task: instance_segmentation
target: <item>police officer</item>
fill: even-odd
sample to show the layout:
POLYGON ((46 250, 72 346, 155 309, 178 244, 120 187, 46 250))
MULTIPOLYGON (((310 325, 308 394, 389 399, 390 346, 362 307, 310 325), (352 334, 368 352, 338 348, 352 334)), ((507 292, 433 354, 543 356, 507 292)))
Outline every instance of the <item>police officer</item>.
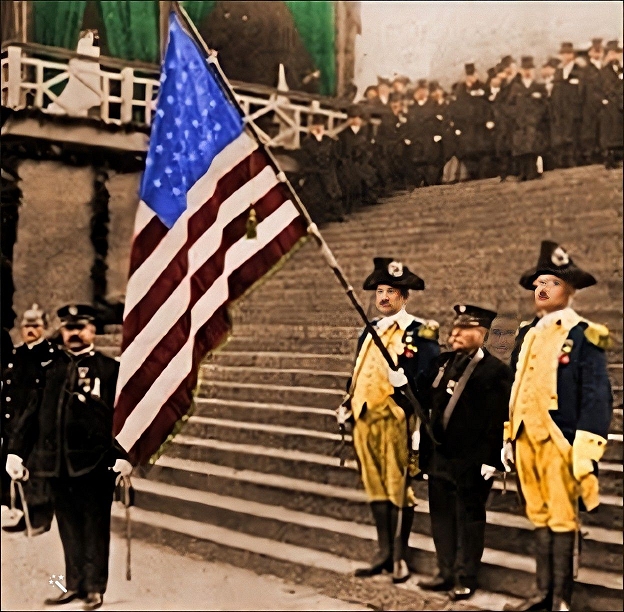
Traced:
POLYGON ((601 38, 594 38, 588 52, 588 58, 587 65, 583 70, 582 132, 581 137, 581 143, 583 163, 588 164, 598 163, 602 161, 600 146, 600 128, 599 124, 603 97, 601 77, 602 62, 604 49, 601 38))
POLYGON ((453 307, 456 314, 449 340, 451 351, 442 353, 419 382, 424 408, 430 412, 433 433, 440 446, 434 446, 427 436, 422 437, 419 457, 421 470, 428 474, 429 503, 433 537, 437 555, 438 573, 433 579, 420 582, 419 586, 425 590, 448 591, 452 600, 471 598, 477 588, 477 576, 483 551, 486 520, 485 506, 496 470, 502 468, 500 457, 500 437, 508 411, 509 396, 513 379, 511 369, 483 348, 484 340, 496 313, 486 308, 468 304, 459 304, 453 307))
MULTIPOLYGON (((349 383, 349 408, 355 422, 353 429, 353 441, 366 494, 369 500, 377 531, 379 550, 370 566, 356 570, 356 576, 367 577, 380 574, 384 571, 392 572, 395 584, 406 581, 411 574, 406 562, 408 541, 413 518, 414 496, 406 476, 410 452, 408 431, 415 432, 413 412, 397 389, 409 384, 416 394, 416 378, 440 352, 437 341, 438 327, 437 322, 420 320, 404 310, 411 290, 424 290, 424 281, 400 262, 389 258, 375 258, 373 271, 364 282, 363 289, 375 292, 375 305, 383 317, 372 322, 393 360, 401 368, 396 371, 390 368, 369 334, 365 332, 359 339, 354 371, 349 383)), ((339 411, 339 422, 345 415, 339 411)))
POLYGON ((389 112, 384 112, 381 116, 381 121, 376 134, 375 143, 377 158, 377 169, 383 191, 388 194, 397 189, 405 189, 407 177, 407 160, 406 156, 408 131, 407 118, 404 113, 404 98, 402 94, 394 92, 389 95, 389 112))
POLYGON ((113 408, 118 368, 118 362, 94 350, 94 309, 88 305, 70 304, 57 310, 65 350, 58 350, 44 370, 45 376, 41 394, 31 399, 15 430, 10 442, 6 470, 13 479, 24 478, 26 468, 31 475, 46 478, 50 484, 54 508, 64 552, 67 591, 45 601, 46 605, 64 604, 79 598, 84 599, 84 610, 93 610, 101 607, 108 577, 111 506, 116 472, 128 475, 133 467, 123 457, 125 453, 113 440, 112 431, 113 408))
POLYGON ((511 362, 516 374, 510 400, 509 420, 505 425, 502 459, 508 471, 514 458, 528 517, 535 527, 537 592, 518 606, 506 608, 518 610, 570 610, 573 587, 573 560, 579 532, 579 496, 588 512, 599 505, 598 484, 595 468, 605 449, 612 412, 612 398, 605 353, 609 335, 607 328, 584 319, 569 306, 575 291, 597 284, 595 278, 577 266, 561 246, 551 241, 542 241, 538 264, 521 276, 520 285, 533 292, 537 316, 529 323, 521 326, 511 362))
MULTIPOLYGON (((48 321, 47 314, 34 303, 29 310, 25 310, 20 324, 20 328, 23 344, 13 349, 11 357, 2 379, 2 465, 6 464, 9 442, 16 424, 27 407, 31 394, 40 392, 44 378, 44 370, 53 358, 57 350, 45 337, 48 321)), ((33 475, 23 484, 31 526, 31 536, 43 533, 50 529, 53 513, 49 487, 46 480, 33 475)), ((7 473, 3 471, 2 488, 3 503, 8 502, 8 493, 11 479, 7 473)), ((23 515, 17 524, 3 527, 4 532, 18 532, 26 529, 25 517, 23 515)))

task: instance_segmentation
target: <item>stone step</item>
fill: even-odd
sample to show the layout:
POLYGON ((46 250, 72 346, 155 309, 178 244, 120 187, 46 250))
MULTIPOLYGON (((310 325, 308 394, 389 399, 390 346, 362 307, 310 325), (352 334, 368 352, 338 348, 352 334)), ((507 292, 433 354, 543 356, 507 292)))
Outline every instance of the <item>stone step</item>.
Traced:
POLYGON ((243 352, 251 346, 255 350, 259 350, 273 352, 287 352, 291 351, 300 352, 339 355, 351 357, 353 360, 356 343, 356 339, 350 341, 335 340, 324 338, 312 339, 293 339, 289 337, 274 336, 259 339, 234 335, 229 340, 223 351, 230 351, 243 352))
MULTIPOLYGON (((404 610, 429 608, 442 609, 448 601, 446 594, 424 593, 416 586, 418 581, 428 576, 414 573, 407 583, 394 586, 386 575, 365 580, 353 577, 353 570, 364 563, 303 547, 295 546, 255 535, 244 534, 221 527, 134 507, 131 511, 134 536, 155 544, 168 546, 176 550, 185 550, 212 563, 216 559, 264 574, 270 573, 290 582, 295 574, 297 582, 306 584, 332 597, 361 605, 363 609, 387 609, 404 610)), ((512 596, 481 590, 473 596, 468 604, 462 602, 452 607, 461 610, 484 610, 501 609, 506 603, 517 604, 521 600, 512 596)), ((125 512, 119 505, 113 504, 111 528, 122 535, 126 532, 125 512)), ((607 604, 606 610, 612 601, 604 596, 599 602, 607 604)))
POLYGON ((334 371, 297 368, 272 368, 253 366, 227 366, 208 363, 201 365, 200 374, 202 382, 208 384, 215 382, 229 382, 233 384, 261 382, 265 384, 285 386, 339 389, 345 390, 350 375, 350 371, 334 371))
POLYGON ((300 386, 292 386, 256 383, 238 383, 234 385, 229 382, 214 381, 209 383, 201 380, 198 391, 198 397, 215 398, 246 401, 258 401, 264 403, 275 402, 332 409, 336 409, 344 396, 344 389, 328 389, 300 386))
MULTIPOLYGON (((298 479, 266 475, 251 471, 237 471, 221 466, 164 457, 148 472, 149 480, 166 483, 286 508, 291 510, 373 525, 369 504, 363 491, 323 485, 298 479)), ((489 510, 487 514, 486 547, 514 553, 532 555, 534 544, 532 532, 534 527, 523 515, 489 510)), ((596 527, 584 526, 583 566, 616 571, 622 566, 622 532, 596 527)), ((428 502, 424 499, 418 499, 412 531, 431 537, 431 532, 428 502)))
POLYGON ((610 430, 614 433, 622 433, 623 410, 621 406, 619 407, 615 407, 613 411, 613 415, 611 423, 610 430))
POLYGON ((265 368, 288 369, 301 368, 315 370, 329 369, 333 371, 341 371, 346 372, 352 370, 354 362, 353 355, 343 355, 321 354, 281 351, 262 351, 250 352, 227 349, 210 355, 204 363, 222 366, 240 366, 265 368))
MULTIPOLYGON (((283 544, 307 549, 314 541, 313 551, 339 557, 363 565, 374 551, 376 534, 373 526, 296 511, 272 505, 141 479, 135 479, 137 509, 169 516, 171 524, 180 519, 209 525, 211 529, 224 528, 240 536, 257 537, 258 532, 264 534, 262 552, 271 556, 274 547, 283 544)), ((533 579, 534 563, 530 556, 485 549, 481 579, 484 588, 503 590, 520 597, 530 588, 533 579), (501 582, 501 573, 507 578, 501 582)), ((588 600, 598 598, 608 600, 622 594, 622 574, 588 568, 580 568, 577 580, 577 596, 588 600)), ((410 538, 410 562, 418 572, 429 573, 434 569, 434 548, 431 538, 413 532, 410 538)), ((358 565, 349 564, 349 573, 358 565)))
MULTIPOLYGON (((355 488, 359 487, 359 476, 351 448, 347 447, 344 454, 345 465, 340 467, 340 457, 330 455, 291 449, 228 441, 215 438, 203 439, 179 433, 174 439, 167 453, 171 456, 222 465, 237 469, 252 469, 263 473, 297 477, 310 481, 338 486, 355 488)), ((600 495, 622 498, 622 463, 599 462, 600 495)))
POLYGON ((196 398, 195 402, 196 406, 194 415, 198 416, 216 418, 225 418, 241 422, 298 427, 303 427, 323 432, 334 433, 338 431, 335 410, 333 409, 309 407, 275 403, 275 402, 264 403, 252 401, 248 402, 215 398, 196 398))

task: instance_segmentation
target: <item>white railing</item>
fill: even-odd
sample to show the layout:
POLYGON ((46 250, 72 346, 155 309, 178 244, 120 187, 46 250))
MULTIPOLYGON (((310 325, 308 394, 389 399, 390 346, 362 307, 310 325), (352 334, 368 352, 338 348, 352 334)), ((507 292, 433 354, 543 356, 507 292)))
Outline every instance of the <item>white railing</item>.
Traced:
MULTIPOLYGON (((93 118, 108 124, 147 127, 151 125, 159 86, 158 71, 156 66, 104 57, 95 58, 41 45, 28 44, 8 45, 2 52, 1 77, 1 105, 14 110, 34 108, 48 114, 93 118), (86 92, 83 107, 76 103, 77 96, 62 95, 70 85, 77 91, 86 92)), ((301 135, 307 133, 311 114, 321 114, 326 116, 328 134, 335 135, 345 127, 346 114, 331 99, 297 92, 288 92, 253 84, 234 82, 233 86, 236 98, 244 110, 248 121, 253 120, 263 141, 270 147, 299 148, 301 135)))

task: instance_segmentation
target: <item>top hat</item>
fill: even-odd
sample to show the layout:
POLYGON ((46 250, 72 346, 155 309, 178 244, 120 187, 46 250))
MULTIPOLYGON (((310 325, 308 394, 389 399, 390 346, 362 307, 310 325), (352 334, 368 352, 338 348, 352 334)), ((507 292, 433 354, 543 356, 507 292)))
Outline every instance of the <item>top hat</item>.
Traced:
POLYGON ((399 261, 392 258, 383 258, 379 257, 373 259, 374 265, 374 270, 366 279, 363 285, 363 289, 368 290, 375 290, 379 284, 383 284, 402 289, 424 290, 425 286, 424 280, 413 273, 404 265, 399 261))
POLYGON ((452 324, 453 327, 482 327, 489 329, 493 320, 497 317, 497 312, 483 307, 467 304, 456 304, 454 309, 457 315, 452 324))
POLYGON ((575 51, 572 43, 570 42, 562 42, 560 47, 559 54, 570 53, 575 53, 575 51))
POLYGON ((616 53, 620 53, 622 52, 622 48, 619 44, 619 40, 612 40, 607 42, 605 48, 605 52, 611 51, 615 51, 616 53))
POLYGON ((77 304, 71 303, 58 309, 56 313, 61 322, 61 326, 63 327, 67 325, 84 325, 94 322, 96 311, 92 306, 84 304, 77 304))
POLYGON ((48 323, 48 317, 46 313, 34 302, 31 307, 23 313, 23 316, 19 327, 32 326, 36 326, 47 327, 48 323))
POLYGON ((602 38, 593 38, 592 41, 592 47, 597 50, 602 50, 602 46, 603 40, 602 38))
POLYGON ((536 266, 523 274, 520 280, 520 285, 528 290, 535 290, 534 281, 542 274, 550 274, 555 276, 566 282, 576 289, 580 289, 594 285, 597 281, 592 275, 576 266, 566 251, 556 243, 551 241, 542 241, 539 258, 536 266))
POLYGON ((532 56, 523 56, 521 59, 521 68, 524 69, 530 69, 535 68, 534 60, 532 56))
POLYGON ((465 74, 468 75, 474 75, 476 71, 475 64, 473 63, 466 63, 465 66, 465 74))

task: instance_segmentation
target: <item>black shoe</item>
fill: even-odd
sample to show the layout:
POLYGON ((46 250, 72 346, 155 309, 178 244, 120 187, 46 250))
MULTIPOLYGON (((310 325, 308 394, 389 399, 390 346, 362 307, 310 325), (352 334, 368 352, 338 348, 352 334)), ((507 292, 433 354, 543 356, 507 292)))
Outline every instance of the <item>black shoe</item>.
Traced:
POLYGON ((103 595, 98 592, 92 592, 88 594, 84 604, 83 609, 88 611, 97 609, 101 607, 103 603, 103 595))
POLYGON ((388 572, 393 572, 393 562, 392 558, 390 558, 379 562, 374 562, 368 567, 356 569, 354 573, 354 577, 370 577, 381 574, 384 570, 388 572))
POLYGON ((15 525, 11 525, 3 526, 2 530, 9 533, 14 533, 21 532, 26 530, 26 524, 24 516, 22 516, 15 525))
POLYGON ((400 584, 405 582, 410 579, 411 573, 407 564, 404 560, 400 560, 395 562, 394 563, 392 580, 394 584, 400 584))
POLYGON ((452 601, 459 601, 469 599, 475 592, 477 588, 472 588, 460 585, 458 585, 449 591, 449 596, 452 601))
POLYGON ((65 593, 62 593, 57 597, 48 598, 44 600, 44 605, 62 605, 70 602, 76 599, 80 599, 84 598, 84 594, 74 590, 69 590, 65 593))
POLYGON ((40 535, 49 531, 51 526, 47 525, 43 525, 45 526, 33 527, 28 535, 31 537, 34 537, 38 535, 40 535))
POLYGON ((418 585, 421 589, 431 591, 448 591, 453 588, 454 584, 452 579, 446 579, 439 575, 429 580, 423 580, 418 582, 418 585))

